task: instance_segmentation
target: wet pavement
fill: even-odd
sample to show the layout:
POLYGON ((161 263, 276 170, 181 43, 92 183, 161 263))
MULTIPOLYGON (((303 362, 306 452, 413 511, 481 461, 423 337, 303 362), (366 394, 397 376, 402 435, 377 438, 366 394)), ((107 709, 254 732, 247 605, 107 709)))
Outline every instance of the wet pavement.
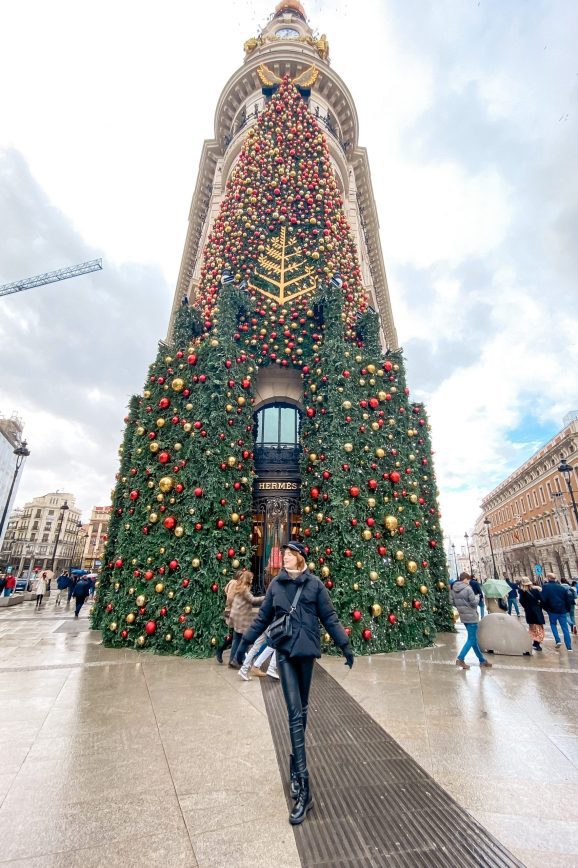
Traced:
MULTIPOLYGON (((27 866, 207 866, 297 868, 301 864, 287 812, 275 751, 259 680, 243 683, 235 671, 211 661, 193 661, 101 647, 99 634, 89 630, 87 606, 78 620, 49 601, 36 614, 33 602, 0 610, 0 864, 27 866)), ((492 670, 458 670, 454 665, 456 650, 463 642, 461 628, 459 635, 442 635, 433 649, 357 659, 351 673, 338 658, 325 658, 321 664, 341 685, 454 799, 529 868, 578 866, 578 651, 556 650, 549 634, 542 653, 531 658, 495 656, 492 670)))

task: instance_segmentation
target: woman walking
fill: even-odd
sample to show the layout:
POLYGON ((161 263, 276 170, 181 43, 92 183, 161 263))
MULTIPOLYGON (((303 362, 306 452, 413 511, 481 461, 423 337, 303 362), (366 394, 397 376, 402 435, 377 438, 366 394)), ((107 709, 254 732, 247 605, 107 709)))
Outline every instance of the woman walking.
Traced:
POLYGON ((251 624, 253 620, 253 607, 262 603, 265 598, 264 596, 255 597, 251 592, 251 588, 253 580, 253 573, 244 569, 237 582, 234 591, 229 622, 233 632, 233 638, 229 665, 238 669, 243 661, 236 661, 239 646, 244 632, 251 624))
POLYGON ((43 596, 45 595, 47 588, 47 584, 46 573, 44 572, 39 575, 36 581, 35 592, 36 590, 36 604, 35 608, 37 609, 41 607, 43 596))
POLYGON ((467 639, 456 660, 456 665, 466 670, 471 667, 465 662, 465 657, 471 648, 479 659, 481 668, 491 668, 492 664, 485 659, 478 644, 477 635, 479 618, 478 613, 478 598, 470 586, 471 575, 462 571, 458 581, 453 584, 452 591, 453 604, 458 610, 462 622, 466 628, 467 634, 467 639))
POLYGON ((347 634, 338 619, 327 590, 319 578, 308 571, 305 559, 306 549, 302 543, 292 541, 284 547, 283 568, 269 586, 264 602, 257 617, 249 629, 244 632, 239 654, 260 636, 273 621, 288 615, 292 626, 291 635, 276 641, 277 663, 288 715, 292 752, 290 759, 291 795, 295 803, 288 820, 293 826, 302 823, 313 803, 309 782, 305 745, 305 733, 307 720, 309 695, 315 659, 321 657, 319 620, 346 657, 346 665, 352 667, 354 659, 347 634))
POLYGON ((532 639, 532 645, 535 650, 541 651, 545 633, 545 620, 541 603, 541 588, 538 586, 533 586, 530 578, 525 576, 521 578, 519 595, 520 601, 525 613, 526 622, 532 639))
POLYGON ((228 628, 228 632, 224 639, 223 643, 216 649, 216 659, 218 664, 223 664, 223 656, 224 651, 231 647, 233 640, 232 629, 230 625, 230 621, 231 609, 237 586, 238 579, 243 572, 242 568, 236 572, 231 580, 227 584, 224 589, 226 599, 225 608, 223 614, 223 618, 228 628))

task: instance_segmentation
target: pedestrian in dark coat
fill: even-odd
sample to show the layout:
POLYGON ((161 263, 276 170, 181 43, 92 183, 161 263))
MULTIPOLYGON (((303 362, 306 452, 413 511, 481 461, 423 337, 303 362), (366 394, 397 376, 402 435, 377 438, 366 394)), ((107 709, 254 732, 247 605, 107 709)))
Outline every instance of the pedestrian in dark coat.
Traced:
POLYGON ((90 593, 90 580, 83 577, 75 583, 73 594, 76 600, 75 613, 75 618, 78 618, 81 609, 83 605, 90 593))
POLYGON ((308 571, 305 560, 306 548, 301 542, 290 542, 284 549, 283 561, 284 567, 270 584, 264 601, 254 622, 244 633, 238 656, 261 635, 274 620, 290 613, 293 632, 290 638, 275 644, 278 658, 278 669, 288 713, 292 754, 290 758, 291 794, 296 802, 288 820, 293 826, 302 823, 312 805, 306 759, 305 740, 309 695, 315 659, 321 657, 320 621, 337 646, 341 648, 348 666, 352 667, 354 659, 347 634, 339 621, 327 590, 319 578, 308 571), (294 598, 301 591, 295 611, 290 612, 294 598))
POLYGON ((547 611, 552 632, 555 641, 556 649, 561 647, 560 637, 557 629, 558 623, 561 628, 565 644, 567 650, 571 652, 572 648, 571 638, 568 626, 568 620, 567 615, 570 608, 570 597, 567 589, 561 584, 553 573, 546 573, 547 582, 542 586, 542 602, 543 608, 547 611))
POLYGON ((545 622, 542 606, 541 588, 538 586, 533 586, 530 578, 526 577, 522 577, 520 583, 519 599, 525 613, 525 618, 533 641, 532 644, 534 649, 541 651, 545 632, 544 628, 545 622))

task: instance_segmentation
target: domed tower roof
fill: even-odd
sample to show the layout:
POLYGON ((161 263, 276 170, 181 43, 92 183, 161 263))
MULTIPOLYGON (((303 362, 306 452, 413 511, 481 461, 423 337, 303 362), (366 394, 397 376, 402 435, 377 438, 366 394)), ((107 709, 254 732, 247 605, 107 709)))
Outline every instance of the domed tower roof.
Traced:
POLYGON ((286 11, 290 11, 301 16, 305 21, 306 19, 305 11, 299 0, 281 0, 275 8, 274 17, 276 17, 286 11))

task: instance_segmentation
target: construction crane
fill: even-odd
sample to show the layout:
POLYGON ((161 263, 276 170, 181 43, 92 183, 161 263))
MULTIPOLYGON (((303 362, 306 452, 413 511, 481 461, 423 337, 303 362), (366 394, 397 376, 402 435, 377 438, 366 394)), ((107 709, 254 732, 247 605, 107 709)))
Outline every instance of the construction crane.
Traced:
POLYGON ((102 269, 102 258, 94 260, 56 270, 20 280, 8 284, 0 285, 0 297, 39 286, 68 279, 74 277, 100 270, 102 269))

